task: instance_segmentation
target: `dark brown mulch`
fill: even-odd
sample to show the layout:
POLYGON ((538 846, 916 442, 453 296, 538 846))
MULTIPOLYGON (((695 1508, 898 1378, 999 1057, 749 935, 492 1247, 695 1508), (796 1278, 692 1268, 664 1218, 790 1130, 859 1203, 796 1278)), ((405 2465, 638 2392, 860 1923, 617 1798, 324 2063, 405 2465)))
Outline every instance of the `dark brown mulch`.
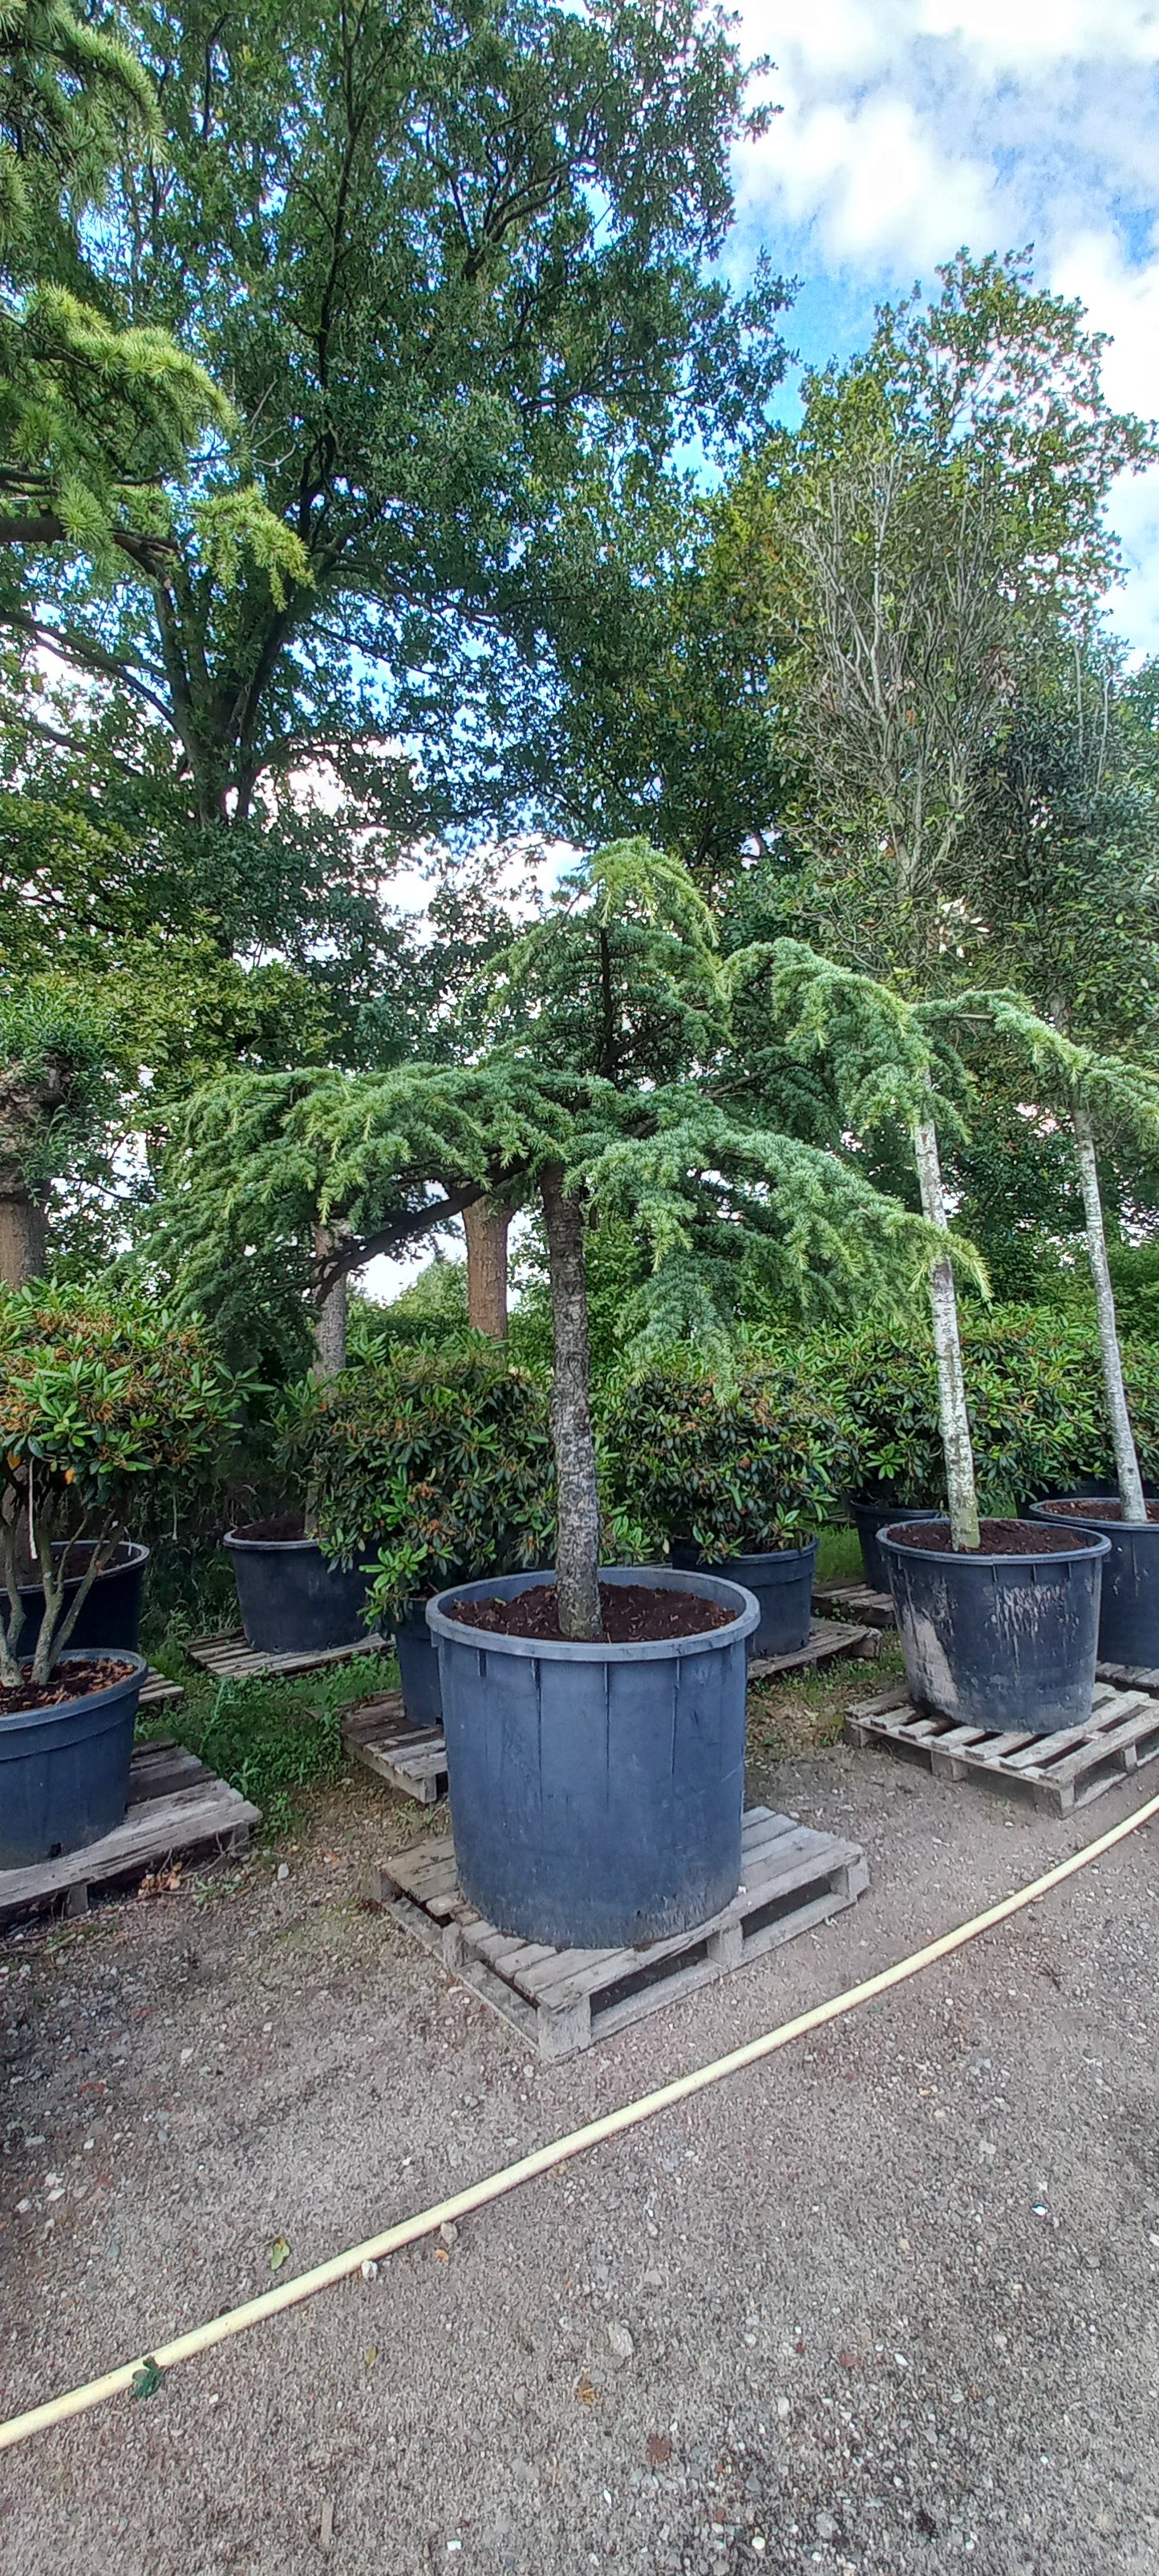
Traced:
MULTIPOLYGON (((1122 1520, 1122 1503, 1118 1497, 1101 1496, 1084 1498, 1067 1498, 1061 1501, 1050 1501, 1049 1508, 1052 1513, 1095 1524, 1104 1520, 1117 1521, 1122 1520)), ((1159 1522, 1159 1500, 1147 1500, 1147 1517, 1150 1522, 1159 1522)))
MULTIPOLYGON (((1076 1544, 1076 1537, 1064 1530, 1046 1524, 1009 1520, 981 1520, 979 1554, 1011 1557, 1043 1555, 1071 1550, 1076 1544)), ((891 1525, 890 1536, 927 1551, 952 1553, 949 1522, 891 1525)))
POLYGON ((301 1514, 287 1513, 239 1526, 230 1534, 235 1538, 248 1541, 289 1542, 301 1541, 306 1536, 304 1518, 301 1514))
POLYGON ((124 1678, 133 1668, 129 1663, 106 1658, 73 1663, 59 1667, 46 1684, 33 1688, 30 1682, 0 1688, 0 1716, 49 1709, 107 1687, 124 1678))
MULTIPOLYGON (((653 1642, 700 1633, 728 1624, 735 1614, 724 1606, 694 1594, 639 1585, 600 1585, 600 1595, 606 1642, 617 1644, 653 1642)), ((447 1614, 470 1627, 498 1633, 560 1642, 555 1585, 537 1585, 508 1601, 494 1596, 452 1606, 447 1614)))

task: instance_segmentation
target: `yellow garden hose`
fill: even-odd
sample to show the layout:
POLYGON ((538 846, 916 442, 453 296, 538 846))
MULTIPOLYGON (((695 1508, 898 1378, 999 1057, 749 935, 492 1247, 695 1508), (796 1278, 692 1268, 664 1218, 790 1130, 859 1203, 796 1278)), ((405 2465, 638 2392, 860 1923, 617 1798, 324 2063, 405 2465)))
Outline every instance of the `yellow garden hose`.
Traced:
POLYGON ((480 2181, 142 2356, 0 2424, 0 2450, 130 2390, 141 2372, 154 2387, 157 2375, 296 2305, 358 2271, 364 2262, 379 2260, 490 2203, 526 2183, 769 2056, 793 2041, 857 2010, 940 1961, 1064 1883, 1159 1814, 1159 1797, 1153 1797, 1127 1818, 1034 1881, 908 1957, 740 2047, 528 2155, 480 2181))

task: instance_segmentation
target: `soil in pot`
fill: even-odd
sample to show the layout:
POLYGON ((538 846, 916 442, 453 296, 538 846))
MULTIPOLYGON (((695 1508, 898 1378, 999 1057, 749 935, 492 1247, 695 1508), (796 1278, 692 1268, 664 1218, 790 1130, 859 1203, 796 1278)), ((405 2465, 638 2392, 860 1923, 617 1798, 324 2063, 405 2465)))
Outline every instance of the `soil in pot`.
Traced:
POLYGON ((135 1668, 130 1662, 107 1659, 93 1659, 59 1665, 46 1683, 33 1685, 31 1681, 31 1661, 24 1665, 25 1681, 20 1685, 0 1686, 0 1717, 58 1707, 127 1678, 135 1668))
POLYGON ((1090 1498, 1074 1494, 1031 1507, 1035 1527, 1055 1527, 1062 1538, 1077 1537, 1076 1524, 1105 1535, 1109 1551, 1103 1570, 1098 1654, 1105 1663, 1148 1671, 1159 1665, 1159 1501, 1147 1501, 1147 1520, 1142 1523, 1125 1521, 1118 1495, 1090 1498))
MULTIPOLYGON (((686 1591, 659 1591, 633 1584, 599 1586, 606 1642, 617 1645, 650 1642, 699 1634, 730 1624, 736 1612, 686 1591)), ((466 1625, 498 1634, 564 1642, 559 1625, 555 1589, 553 1584, 520 1593, 512 1599, 486 1598, 468 1603, 447 1605, 447 1614, 466 1625)))
POLYGON ((1095 1675, 1102 1564, 1109 1543, 1090 1529, 1050 1530, 1051 1546, 1042 1546, 1044 1525, 999 1519, 981 1522, 979 1551, 955 1550, 947 1519, 931 1523, 891 1523, 881 1535, 911 1698, 918 1709, 987 1732, 1045 1734, 1084 1724, 1090 1719, 1095 1675))

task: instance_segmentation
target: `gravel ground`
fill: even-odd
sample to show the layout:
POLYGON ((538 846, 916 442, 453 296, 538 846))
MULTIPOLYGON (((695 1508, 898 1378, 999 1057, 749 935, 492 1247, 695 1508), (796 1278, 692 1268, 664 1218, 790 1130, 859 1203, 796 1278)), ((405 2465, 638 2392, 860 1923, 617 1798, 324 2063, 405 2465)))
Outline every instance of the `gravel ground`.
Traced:
MULTIPOLYGON (((1159 2565, 1156 2290, 1159 2273, 1155 1828, 1050 1899, 891 1998, 465 2223, 452 2248, 425 2245, 170 2376, 150 2402, 119 2400, 0 2463, 0 2567, 13 2576, 286 2576, 322 2568, 384 2576, 565 2576, 754 2570, 1043 2576, 1153 2576, 1159 2565)), ((423 1829, 415 1813, 362 1776, 314 1802, 295 1843, 231 1876, 0 1941, 4 2161, 0 2167, 0 2396, 6 2413, 126 2359, 270 2284, 272 2253, 299 2269, 867 1974, 1028 1879, 1142 1801, 1149 1778, 1062 1824, 825 1741, 839 1703, 833 1688, 785 1699, 785 1726, 761 1725, 750 1794, 865 1842, 874 1883, 855 1911, 562 2067, 545 2068, 394 1926, 356 1901, 366 1862, 423 1829)))

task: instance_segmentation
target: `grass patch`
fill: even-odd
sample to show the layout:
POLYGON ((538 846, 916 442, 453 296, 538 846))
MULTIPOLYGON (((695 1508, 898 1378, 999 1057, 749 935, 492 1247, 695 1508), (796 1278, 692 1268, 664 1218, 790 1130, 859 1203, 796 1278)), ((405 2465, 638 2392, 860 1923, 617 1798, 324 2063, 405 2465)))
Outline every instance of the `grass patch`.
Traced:
POLYGON ((269 1675, 218 1681, 198 1672, 185 1672, 186 1700, 178 1710, 162 1709, 139 1725, 140 1737, 173 1734, 215 1774, 225 1780, 262 1810, 264 1833, 270 1840, 289 1831, 303 1792, 335 1781, 346 1764, 338 1714, 342 1707, 397 1687, 397 1669, 391 1656, 359 1657, 356 1677, 350 1666, 330 1668, 293 1680, 269 1675))
POLYGON ((865 1581, 864 1568, 857 1530, 852 1527, 831 1527, 820 1531, 815 1576, 818 1582, 865 1581))
POLYGON ((904 1671, 900 1643, 889 1633, 883 1639, 880 1657, 871 1662, 849 1659, 820 1672, 814 1671, 751 1687, 748 1701, 747 1738, 750 1758, 773 1760, 809 1755, 840 1740, 845 1714, 850 1704, 885 1688, 904 1671))

